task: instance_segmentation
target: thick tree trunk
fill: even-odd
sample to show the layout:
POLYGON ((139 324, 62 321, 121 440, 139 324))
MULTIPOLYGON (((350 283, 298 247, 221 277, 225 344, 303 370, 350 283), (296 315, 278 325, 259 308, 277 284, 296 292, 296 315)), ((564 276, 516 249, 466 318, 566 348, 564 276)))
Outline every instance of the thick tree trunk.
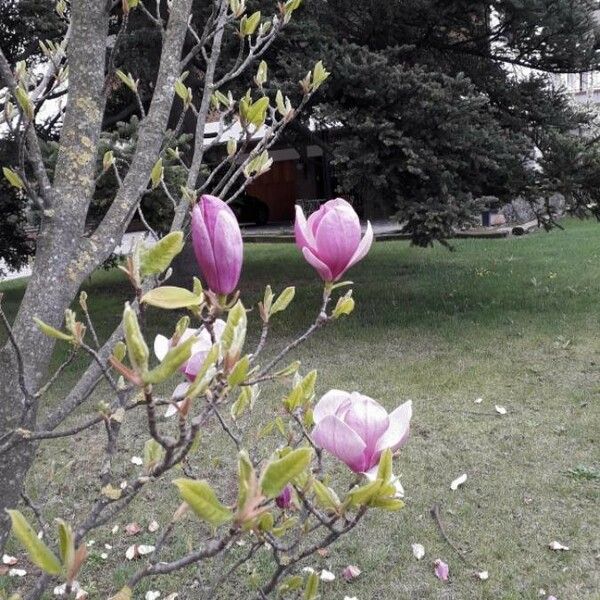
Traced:
MULTIPOLYGON (((33 272, 12 328, 23 359, 23 375, 29 392, 36 392, 46 377, 54 346, 54 340, 42 334, 33 321, 34 316, 55 327, 61 327, 65 310, 72 301, 87 273, 81 266, 85 260, 80 250, 88 207, 94 190, 96 151, 105 103, 103 89, 105 73, 105 50, 109 16, 106 2, 95 0, 72 2, 71 20, 73 31, 67 50, 70 74, 69 100, 63 127, 55 175, 49 200, 51 207, 44 216, 38 240, 33 272)), ((30 429, 35 427, 38 408, 35 401, 21 422, 25 398, 19 384, 19 372, 14 348, 8 343, 0 352, 0 435, 19 426, 30 429)), ((20 497, 26 475, 36 450, 34 444, 19 444, 0 457, 0 554, 3 549, 8 530, 7 516, 4 509, 15 506, 20 497)))
MULTIPOLYGON (((53 326, 60 327, 64 312, 77 291, 77 285, 65 285, 64 279, 58 273, 39 268, 33 276, 13 327, 14 334, 23 359, 24 381, 29 392, 33 392, 40 387, 47 373, 54 346, 53 340, 41 334, 33 322, 34 315, 53 326)), ((35 427, 38 407, 33 403, 31 409, 21 421, 25 399, 19 384, 19 371, 14 349, 9 342, 0 352, 0 436, 18 427, 29 429, 35 427)), ((7 515, 4 509, 16 506, 20 498, 24 481, 35 452, 35 444, 25 443, 15 446, 1 456, 0 465, 0 545, 1 554, 8 531, 7 515)))
MULTIPOLYGON (((68 45, 69 81, 69 96, 51 195, 52 209, 45 217, 38 243, 33 273, 13 326, 15 337, 23 358, 25 379, 30 393, 39 388, 46 377, 55 341, 41 334, 33 322, 34 316, 55 327, 61 327, 65 310, 74 299, 82 282, 112 251, 120 239, 146 187, 151 170, 160 150, 173 101, 174 91, 192 0, 179 0, 172 5, 162 49, 161 60, 152 103, 140 129, 136 153, 116 198, 104 219, 91 237, 83 238, 86 216, 95 186, 96 155, 104 110, 105 55, 110 2, 99 0, 80 0, 71 4, 72 35, 68 45)), ((34 405, 21 424, 22 407, 25 399, 19 385, 19 372, 14 349, 8 344, 0 353, 0 435, 19 426, 29 429, 35 428, 38 407, 34 405)), ((0 458, 0 555, 8 534, 8 523, 4 509, 18 504, 26 476, 34 458, 35 444, 24 443, 16 446, 0 458)), ((98 378, 93 367, 67 395, 64 404, 49 417, 50 427, 55 427, 85 396, 86 388, 98 378)), ((107 354, 108 345, 100 354, 107 354)))

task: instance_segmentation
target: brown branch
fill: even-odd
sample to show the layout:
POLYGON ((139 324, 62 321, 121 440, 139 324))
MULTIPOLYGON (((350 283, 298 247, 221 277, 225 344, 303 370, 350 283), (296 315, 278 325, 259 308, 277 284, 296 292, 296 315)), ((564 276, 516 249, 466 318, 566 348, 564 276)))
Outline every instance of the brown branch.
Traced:
POLYGON ((471 568, 477 569, 464 555, 460 549, 451 541, 446 532, 440 516, 440 508, 438 503, 435 503, 430 510, 430 513, 440 532, 443 538, 453 551, 458 555, 462 562, 471 568))

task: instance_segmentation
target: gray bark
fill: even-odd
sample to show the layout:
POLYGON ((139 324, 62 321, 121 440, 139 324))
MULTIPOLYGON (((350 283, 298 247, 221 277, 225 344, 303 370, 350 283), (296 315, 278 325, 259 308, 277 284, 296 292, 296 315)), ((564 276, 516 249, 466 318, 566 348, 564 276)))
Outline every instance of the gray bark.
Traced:
MULTIPOLYGON (((154 98, 147 118, 142 125, 135 159, 112 206, 97 232, 89 239, 83 237, 86 216, 94 189, 96 154, 105 106, 104 84, 106 39, 108 31, 108 9, 106 3, 95 0, 72 2, 72 35, 68 49, 70 76, 69 100, 62 132, 55 176, 49 195, 52 201, 41 227, 32 275, 12 328, 24 361, 24 375, 30 392, 38 389, 46 376, 54 347, 54 340, 42 334, 32 321, 34 316, 55 327, 61 326, 65 310, 74 299, 82 282, 112 252, 128 223, 147 184, 150 171, 159 153, 172 104, 175 82, 192 0, 180 0, 173 5, 165 38, 154 98)), ((38 407, 35 402, 21 423, 21 414, 25 399, 19 388, 17 363, 13 347, 6 345, 0 352, 0 436, 20 425, 27 429, 35 427, 38 407)), ((3 550, 9 529, 5 509, 17 505, 35 450, 34 444, 19 444, 3 455, 0 467, 0 554, 3 550)), ((80 382, 68 399, 74 405, 79 397, 75 394, 91 384, 94 374, 80 382)))
MULTIPOLYGON (((90 1, 72 3, 73 30, 68 50, 72 86, 62 134, 55 178, 49 198, 51 204, 43 221, 38 240, 34 269, 13 326, 14 336, 24 358, 24 376, 29 390, 34 391, 40 386, 47 372, 55 341, 42 334, 32 321, 34 316, 54 326, 60 327, 66 309, 74 297, 81 282, 77 274, 68 268, 68 262, 83 231, 88 206, 94 184, 95 152, 104 110, 104 99, 102 88, 104 80, 105 42, 108 29, 108 13, 104 2, 90 1)), ((3 456, 0 468, 0 552, 4 546, 8 531, 6 508, 15 506, 19 499, 26 474, 31 464, 35 448, 32 444, 23 444, 15 447, 3 456)), ((8 344, 0 353, 0 435, 19 424, 24 398, 20 391, 14 349, 8 344)), ((26 428, 34 427, 37 415, 37 407, 35 401, 22 424, 26 428)))

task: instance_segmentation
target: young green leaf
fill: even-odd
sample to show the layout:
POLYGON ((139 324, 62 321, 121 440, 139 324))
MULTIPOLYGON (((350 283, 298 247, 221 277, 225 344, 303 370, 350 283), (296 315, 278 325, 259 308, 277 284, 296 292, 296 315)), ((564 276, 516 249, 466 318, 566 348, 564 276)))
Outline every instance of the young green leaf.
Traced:
POLYGON ((246 355, 239 360, 236 364, 231 372, 228 377, 228 384, 232 387, 236 386, 243 382, 247 378, 248 372, 250 368, 250 361, 248 355, 246 355))
POLYGON ((144 455, 143 460, 145 469, 149 472, 161 461, 164 454, 164 450, 162 447, 154 438, 149 438, 146 442, 144 446, 144 455))
POLYGON ((164 170, 162 158, 159 158, 152 168, 150 176, 151 183, 152 189, 156 189, 160 184, 163 179, 164 170))
POLYGON ((261 11, 257 11, 249 16, 245 16, 241 18, 240 25, 240 35, 243 37, 249 36, 253 34, 260 23, 261 15, 261 11))
POLYGON ((264 494, 270 498, 277 496, 289 482, 302 473, 307 468, 311 461, 313 453, 311 448, 299 448, 288 453, 282 458, 273 461, 268 464, 263 473, 261 479, 261 488, 264 494))
POLYGON ((313 70, 312 85, 312 90, 316 91, 324 81, 328 78, 330 74, 324 67, 322 61, 318 61, 315 65, 313 70))
POLYGON ((2 169, 4 176, 9 183, 14 187, 18 189, 22 189, 25 187, 23 181, 19 175, 13 170, 7 167, 3 167, 2 169))
POLYGON ((160 274, 168 268, 175 257, 182 251, 184 243, 183 240, 183 232, 179 231, 174 231, 163 237, 155 244, 148 248, 144 248, 140 254, 140 274, 144 277, 160 274))
POLYGON ((238 498, 237 505, 238 511, 242 510, 250 496, 251 496, 255 493, 257 484, 255 470, 246 451, 242 450, 239 455, 238 464, 238 498))
POLYGON ((63 332, 45 323, 38 318, 34 317, 33 319, 37 326, 40 331, 46 335, 53 338, 70 342, 74 340, 73 336, 63 332))
POLYGON ((175 373, 191 357, 193 344, 197 341, 196 337, 192 336, 184 342, 170 349, 162 361, 159 365, 142 376, 144 383, 151 384, 156 384, 164 382, 175 373))
POLYGON ((75 554, 74 537, 71 526, 62 519, 57 519, 58 534, 59 540, 59 549, 60 557, 66 571, 69 571, 73 562, 75 554))
POLYGON ((31 561, 42 570, 50 575, 57 576, 62 573, 62 566, 59 560, 53 552, 38 538, 36 533, 19 510, 7 510, 12 522, 12 532, 25 548, 31 561))
POLYGON ((318 598, 319 578, 317 572, 313 571, 308 576, 303 596, 304 600, 315 600, 318 598))
POLYGON ((206 481, 200 480, 178 479, 173 482, 178 488, 181 497, 190 507, 198 517, 216 527, 221 525, 229 521, 233 518, 233 514, 231 510, 220 503, 210 485, 206 481))
POLYGON ((270 311, 270 315, 273 315, 286 309, 293 299, 295 295, 295 287, 291 286, 284 289, 272 305, 272 307, 270 311))
POLYGON ((168 309, 175 309, 199 306, 203 300, 202 296, 189 291, 183 288, 172 286, 163 286, 154 289, 146 293, 142 298, 142 302, 159 308, 168 309))
POLYGON ((136 314, 127 301, 123 315, 123 326, 125 338, 127 346, 128 354, 131 366, 139 372, 146 372, 148 367, 149 351, 139 325, 136 314))

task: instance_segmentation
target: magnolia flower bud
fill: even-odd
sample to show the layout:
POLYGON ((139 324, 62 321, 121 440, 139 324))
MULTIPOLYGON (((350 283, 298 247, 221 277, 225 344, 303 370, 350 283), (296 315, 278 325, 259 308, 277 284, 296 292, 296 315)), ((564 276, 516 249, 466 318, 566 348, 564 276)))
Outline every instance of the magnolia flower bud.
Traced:
POLYGON ((215 196, 203 195, 194 208, 192 214, 192 238, 195 254, 201 270, 210 290, 218 294, 228 294, 234 291, 237 286, 240 276, 243 258, 243 245, 240 229, 234 213, 225 202, 215 196))

